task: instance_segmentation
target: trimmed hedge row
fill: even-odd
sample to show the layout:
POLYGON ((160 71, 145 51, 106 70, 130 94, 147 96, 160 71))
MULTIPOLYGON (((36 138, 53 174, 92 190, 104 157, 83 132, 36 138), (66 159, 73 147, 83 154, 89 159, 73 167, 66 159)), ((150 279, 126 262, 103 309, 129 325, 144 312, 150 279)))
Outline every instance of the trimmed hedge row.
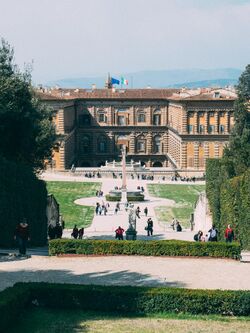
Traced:
POLYGON ((219 239, 223 241, 226 227, 229 223, 234 230, 236 238, 241 244, 244 249, 250 249, 250 230, 249 226, 250 216, 250 169, 240 176, 229 179, 226 177, 225 166, 220 159, 208 159, 206 166, 206 192, 214 223, 219 231, 219 239))
POLYGON ((140 240, 134 241, 100 240, 85 240, 63 239, 58 239, 49 241, 49 255, 70 254, 99 255, 132 255, 155 256, 184 256, 207 257, 211 257, 232 258, 236 259, 240 258, 241 249, 238 243, 227 244, 220 242, 210 242, 206 243, 200 242, 195 242, 172 240, 150 241, 144 241, 140 240))
POLYGON ((18 317, 32 305, 58 309, 80 309, 92 311, 130 313, 134 315, 165 313, 216 314, 223 315, 250 316, 250 291, 198 290, 162 287, 142 287, 120 286, 105 286, 62 284, 36 283, 19 283, 12 287, 0 293, 0 332, 7 332, 9 327, 16 324, 18 317))
MULTIPOLYGON (((129 202, 137 202, 144 201, 144 195, 138 195, 136 196, 127 196, 128 203, 129 202)), ((116 202, 121 201, 121 196, 107 195, 105 197, 107 201, 109 201, 116 202)))
POLYGON ((16 319, 20 316, 30 303, 30 284, 17 284, 13 287, 8 288, 1 292, 0 295, 0 332, 6 333, 13 322, 15 323, 16 319))

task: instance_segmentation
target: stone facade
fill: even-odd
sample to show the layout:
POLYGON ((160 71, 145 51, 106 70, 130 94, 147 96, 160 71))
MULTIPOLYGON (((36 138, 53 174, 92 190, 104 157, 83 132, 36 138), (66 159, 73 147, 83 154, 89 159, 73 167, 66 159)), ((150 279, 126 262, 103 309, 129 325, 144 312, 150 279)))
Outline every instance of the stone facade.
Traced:
POLYGON ((52 163, 54 168, 60 170, 69 169, 72 165, 84 167, 95 167, 106 164, 104 162, 120 159, 120 149, 122 145, 126 145, 128 158, 142 163, 148 167, 167 167, 180 170, 192 170, 205 171, 206 158, 221 157, 224 145, 228 142, 230 131, 233 125, 233 104, 236 96, 227 94, 214 97, 214 91, 195 93, 191 96, 172 89, 164 89, 154 90, 146 89, 122 91, 116 91, 109 89, 103 89, 90 92, 77 90, 57 93, 53 91, 48 94, 42 93, 40 97, 56 111, 55 122, 58 133, 61 137, 55 150, 52 163))

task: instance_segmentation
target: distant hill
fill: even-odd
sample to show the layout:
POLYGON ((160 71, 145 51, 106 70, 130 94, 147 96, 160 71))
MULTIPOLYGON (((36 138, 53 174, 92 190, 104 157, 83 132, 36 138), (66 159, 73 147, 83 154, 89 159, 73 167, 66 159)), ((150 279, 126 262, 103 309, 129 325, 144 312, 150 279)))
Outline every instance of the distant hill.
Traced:
POLYGON ((183 88, 181 87, 190 88, 196 88, 209 87, 213 88, 214 87, 218 87, 233 86, 237 84, 238 80, 234 79, 218 79, 214 80, 209 80, 190 82, 180 83, 172 85, 171 86, 171 87, 176 88, 183 88))
MULTIPOLYGON (((128 88, 143 88, 149 86, 153 88, 176 87, 180 87, 184 86, 188 87, 213 86, 222 86, 235 84, 242 72, 240 69, 230 68, 224 68, 220 69, 189 69, 167 70, 143 71, 131 73, 124 73, 123 75, 129 82, 128 88)), ((101 77, 91 77, 69 78, 53 81, 46 83, 50 86, 54 86, 57 85, 63 88, 91 88, 91 84, 96 84, 96 88, 103 88, 105 83, 106 77, 99 76, 101 77)), ((114 74, 110 74, 114 77, 119 79, 122 75, 114 74)))

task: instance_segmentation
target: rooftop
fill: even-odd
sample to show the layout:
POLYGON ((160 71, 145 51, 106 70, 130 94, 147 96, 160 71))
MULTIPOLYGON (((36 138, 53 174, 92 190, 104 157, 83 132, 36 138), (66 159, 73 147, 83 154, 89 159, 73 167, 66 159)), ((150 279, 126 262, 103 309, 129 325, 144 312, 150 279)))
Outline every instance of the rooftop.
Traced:
POLYGON ((109 89, 73 89, 51 88, 46 88, 40 87, 37 91, 39 97, 43 100, 66 100, 66 101, 78 99, 94 100, 103 99, 119 99, 132 100, 143 99, 145 100, 166 99, 178 101, 207 100, 234 100, 238 97, 233 89, 225 88, 211 89, 213 88, 183 89, 173 89, 169 88, 163 89, 154 89, 150 88, 144 89, 117 89, 113 88, 109 89))

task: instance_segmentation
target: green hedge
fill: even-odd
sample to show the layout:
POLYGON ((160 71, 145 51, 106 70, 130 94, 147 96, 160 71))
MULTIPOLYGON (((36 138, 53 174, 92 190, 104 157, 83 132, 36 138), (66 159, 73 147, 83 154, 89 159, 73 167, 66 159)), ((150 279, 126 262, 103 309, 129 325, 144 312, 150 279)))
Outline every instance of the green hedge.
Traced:
POLYGON ((7 247, 11 247, 15 244, 13 239, 16 226, 22 217, 26 217, 30 226, 31 238, 31 244, 38 246, 46 244, 47 240, 47 220, 46 216, 47 196, 46 184, 41 179, 40 181, 28 166, 9 161, 0 157, 0 239, 0 246, 7 247))
POLYGON ((84 285, 62 284, 36 283, 18 283, 13 287, 0 294, 0 308, 1 312, 0 321, 1 332, 8 332, 7 328, 12 324, 15 325, 20 314, 25 310, 29 311, 29 307, 34 303, 38 306, 56 309, 81 309, 89 311, 113 312, 126 313, 135 315, 148 314, 173 313, 208 314, 214 314, 234 316, 250 316, 250 291, 197 290, 163 287, 145 287, 84 285))
MULTIPOLYGON (((127 199, 128 202, 139 202, 144 201, 144 195, 138 195, 136 196, 128 196, 127 199)), ((107 201, 109 201, 116 202, 121 201, 121 196, 107 195, 105 197, 107 201)))
POLYGON ((206 243, 200 242, 195 242, 172 240, 150 241, 143 241, 139 240, 135 241, 100 240, 84 240, 62 239, 58 239, 49 241, 49 251, 50 255, 67 254, 101 255, 132 255, 155 256, 180 256, 211 257, 231 258, 238 259, 240 256, 241 249, 238 243, 229 244, 218 242, 210 242, 206 243))
POLYGON ((30 284, 17 284, 13 287, 8 288, 0 293, 0 332, 6 333, 13 322, 14 324, 16 319, 23 313, 30 302, 30 284))
POLYGON ((224 240, 224 236, 225 230, 228 224, 231 224, 235 232, 235 235, 237 239, 241 244, 244 249, 250 249, 250 229, 249 225, 250 217, 250 169, 240 176, 229 179, 226 178, 225 166, 221 160, 215 159, 207 160, 206 173, 206 192, 212 214, 213 222, 219 231, 219 240, 224 240))

